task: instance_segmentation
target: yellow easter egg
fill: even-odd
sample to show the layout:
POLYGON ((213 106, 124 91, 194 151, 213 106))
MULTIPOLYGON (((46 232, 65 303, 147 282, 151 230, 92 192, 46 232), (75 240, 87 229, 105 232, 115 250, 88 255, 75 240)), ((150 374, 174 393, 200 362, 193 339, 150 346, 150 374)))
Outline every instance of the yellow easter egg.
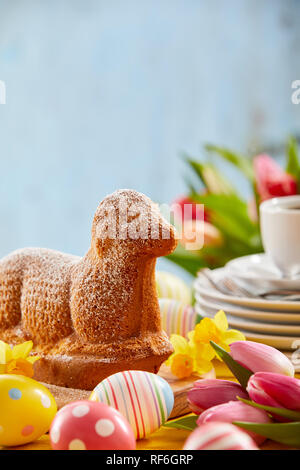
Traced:
POLYGON ((0 446, 15 446, 25 444, 37 439, 49 430, 52 421, 57 411, 57 408, 55 400, 51 393, 42 385, 38 382, 30 378, 20 375, 14 375, 4 374, 0 376, 0 446))

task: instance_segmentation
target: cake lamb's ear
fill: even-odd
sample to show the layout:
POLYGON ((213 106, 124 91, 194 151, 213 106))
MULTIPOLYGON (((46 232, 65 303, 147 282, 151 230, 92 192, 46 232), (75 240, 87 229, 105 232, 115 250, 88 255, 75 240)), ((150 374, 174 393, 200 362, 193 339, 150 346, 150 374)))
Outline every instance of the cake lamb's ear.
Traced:
POLYGON ((174 227, 165 220, 161 214, 157 205, 152 202, 149 198, 142 194, 132 190, 119 190, 105 198, 98 207, 94 218, 92 232, 92 240, 99 256, 107 249, 111 249, 112 247, 121 246, 136 253, 152 254, 155 256, 162 256, 171 253, 175 248, 177 243, 174 227))

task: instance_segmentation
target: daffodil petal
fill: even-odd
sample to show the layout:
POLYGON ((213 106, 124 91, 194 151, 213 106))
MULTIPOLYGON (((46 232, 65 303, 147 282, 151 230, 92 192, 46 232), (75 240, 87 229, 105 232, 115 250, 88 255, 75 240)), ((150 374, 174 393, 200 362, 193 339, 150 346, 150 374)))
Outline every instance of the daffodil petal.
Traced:
POLYGON ((33 364, 38 360, 41 358, 38 356, 30 356, 25 359, 30 363, 33 364))
POLYGON ((189 332, 188 333, 187 335, 189 340, 193 341, 195 333, 195 331, 193 330, 189 332))
POLYGON ((222 336, 222 340, 228 345, 229 345, 234 342, 239 341, 243 341, 246 339, 243 333, 237 330, 233 329, 226 331, 222 336))
POLYGON ((17 345, 13 347, 12 354, 12 358, 15 359, 21 358, 26 359, 29 354, 31 351, 33 346, 33 342, 32 341, 28 341, 17 345))
POLYGON ((198 344, 194 347, 196 348, 193 348, 194 356, 196 359, 201 358, 205 360, 210 361, 215 357, 216 353, 215 351, 210 344, 198 344))
POLYGON ((194 369, 194 361, 189 355, 183 354, 175 354, 171 365, 171 370, 172 374, 179 378, 183 378, 188 377, 193 373, 194 369))
POLYGON ((203 359, 201 360, 196 361, 195 371, 199 374, 203 374, 209 372, 213 367, 212 363, 203 359))
POLYGON ((12 351, 9 345, 3 341, 0 340, 0 364, 5 364, 11 360, 12 356, 12 351))
POLYGON ((187 340, 183 337, 182 336, 173 334, 170 338, 170 341, 174 347, 175 353, 182 354, 186 354, 187 350, 189 349, 187 340))
POLYGON ((216 326, 223 332, 225 332, 228 328, 228 322, 225 314, 223 310, 220 310, 215 316, 213 320, 216 326))

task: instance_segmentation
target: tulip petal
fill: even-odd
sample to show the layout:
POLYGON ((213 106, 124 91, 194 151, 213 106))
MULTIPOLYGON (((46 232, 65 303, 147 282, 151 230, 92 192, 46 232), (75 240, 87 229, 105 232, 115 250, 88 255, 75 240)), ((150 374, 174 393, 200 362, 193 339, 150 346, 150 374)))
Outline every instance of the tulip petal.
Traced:
POLYGON ((258 372, 250 378, 247 389, 251 398, 261 404, 286 408, 291 409, 296 411, 300 411, 300 380, 295 378, 279 374, 268 372, 258 372))
POLYGON ((290 360, 282 353, 273 347, 260 343, 249 341, 237 341, 230 344, 230 352, 233 359, 245 367, 254 372, 272 372, 282 374, 293 377, 294 375, 294 367, 290 360))
POLYGON ((199 414, 205 410, 214 406, 236 400, 238 396, 244 398, 248 398, 248 394, 244 390, 241 385, 231 381, 216 379, 200 380, 195 383, 193 388, 188 391, 187 398, 191 409, 194 413, 199 414))
MULTIPOLYGON (((224 422, 243 421, 252 422, 269 423, 270 419, 267 413, 263 410, 259 410, 243 403, 239 401, 230 401, 230 402, 215 406, 204 411, 199 417, 197 421, 198 425, 204 424, 211 421, 224 422)), ((260 445, 264 440, 262 437, 254 433, 250 433, 251 437, 260 445)))

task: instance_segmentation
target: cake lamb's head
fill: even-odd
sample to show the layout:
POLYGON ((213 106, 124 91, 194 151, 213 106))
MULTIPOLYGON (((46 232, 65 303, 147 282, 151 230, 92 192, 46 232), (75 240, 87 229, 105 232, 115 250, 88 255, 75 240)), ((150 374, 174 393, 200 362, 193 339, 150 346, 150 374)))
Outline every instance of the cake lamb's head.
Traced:
POLYGON ((164 219, 159 210, 158 205, 154 203, 145 195, 134 190, 123 189, 116 191, 107 197, 99 204, 94 217, 92 229, 92 246, 96 249, 97 255, 102 256, 108 250, 116 249, 121 247, 127 255, 163 256, 172 252, 175 248, 177 244, 174 227, 164 219))

